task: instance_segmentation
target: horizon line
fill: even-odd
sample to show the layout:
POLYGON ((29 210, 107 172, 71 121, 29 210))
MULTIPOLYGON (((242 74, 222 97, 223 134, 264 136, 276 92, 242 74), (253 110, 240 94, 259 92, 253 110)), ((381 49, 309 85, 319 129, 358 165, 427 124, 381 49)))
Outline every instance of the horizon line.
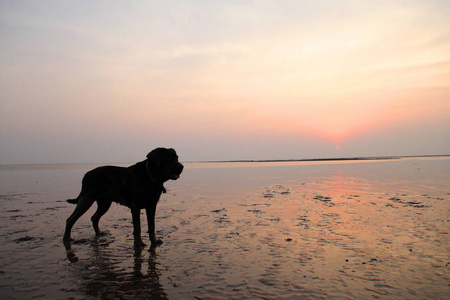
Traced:
MULTIPOLYGON (((407 155, 373 156, 350 157, 330 158, 319 158, 297 159, 267 159, 253 160, 249 159, 237 160, 218 160, 196 161, 182 161, 182 163, 235 163, 256 162, 254 163, 263 162, 297 162, 320 161, 340 161, 363 160, 392 160, 405 158, 436 157, 443 157, 450 156, 450 154, 432 154, 430 155, 407 155)), ((99 162, 86 162, 82 163, 22 163, 4 164, 0 164, 0 166, 13 166, 54 165, 94 165, 99 164, 103 165, 108 164, 134 164, 137 162, 109 162, 105 163, 99 162)))
POLYGON ((248 159, 240 160, 222 160, 200 161, 187 161, 183 163, 216 163, 239 162, 297 162, 320 161, 335 161, 358 160, 386 160, 406 158, 411 158, 418 157, 416 158, 425 157, 441 157, 450 156, 450 154, 437 154, 433 155, 408 155, 386 156, 372 156, 352 157, 330 158, 319 158, 297 159, 270 159, 252 160, 248 159))

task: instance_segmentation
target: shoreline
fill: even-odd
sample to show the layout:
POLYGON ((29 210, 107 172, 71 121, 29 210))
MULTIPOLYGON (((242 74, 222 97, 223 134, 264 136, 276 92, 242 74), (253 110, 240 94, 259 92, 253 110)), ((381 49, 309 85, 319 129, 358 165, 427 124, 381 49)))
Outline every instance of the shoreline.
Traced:
MULTIPOLYGON (((182 163, 196 163, 200 164, 207 163, 255 163, 288 162, 311 162, 344 161, 360 161, 383 160, 398 160, 408 158, 417 158, 450 157, 450 154, 441 154, 439 155, 422 155, 400 156, 382 156, 360 157, 322 158, 293 159, 269 159, 253 160, 249 159, 237 160, 224 160, 190 161, 182 161, 182 163)), ((16 168, 18 167, 22 168, 46 166, 52 166, 56 168, 63 166, 83 166, 120 165, 127 166, 135 164, 137 162, 92 162, 90 163, 35 163, 13 164, 0 164, 0 169, 16 168)))
POLYGON ((268 160, 270 159, 262 160, 220 160, 214 161, 216 160, 206 161, 187 161, 183 163, 244 163, 253 162, 257 163, 264 162, 309 162, 332 161, 346 161, 369 160, 397 160, 405 158, 421 158, 442 157, 446 157, 450 156, 450 154, 445 155, 422 155, 414 156, 416 155, 410 156, 384 156, 362 157, 353 157, 331 158, 322 158, 300 159, 278 159, 268 160))

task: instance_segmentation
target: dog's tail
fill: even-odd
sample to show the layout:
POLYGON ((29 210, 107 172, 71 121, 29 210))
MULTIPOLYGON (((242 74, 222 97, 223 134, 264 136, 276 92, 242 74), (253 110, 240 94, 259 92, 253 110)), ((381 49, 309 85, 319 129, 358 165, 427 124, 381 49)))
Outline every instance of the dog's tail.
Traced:
POLYGON ((74 199, 68 199, 67 202, 73 204, 77 204, 78 202, 78 198, 74 199))

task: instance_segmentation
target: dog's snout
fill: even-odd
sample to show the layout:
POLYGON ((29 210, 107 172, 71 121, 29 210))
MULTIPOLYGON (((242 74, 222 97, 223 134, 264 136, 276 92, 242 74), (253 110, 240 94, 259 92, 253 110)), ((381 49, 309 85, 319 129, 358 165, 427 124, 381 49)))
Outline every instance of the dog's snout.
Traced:
POLYGON ((179 162, 176 168, 177 173, 180 174, 181 174, 184 168, 184 166, 180 163, 179 162))

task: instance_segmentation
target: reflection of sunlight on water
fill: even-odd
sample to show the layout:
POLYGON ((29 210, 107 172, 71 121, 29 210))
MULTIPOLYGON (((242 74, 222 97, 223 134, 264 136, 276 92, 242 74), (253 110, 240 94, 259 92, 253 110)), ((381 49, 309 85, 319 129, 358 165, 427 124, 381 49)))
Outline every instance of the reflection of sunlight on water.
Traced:
POLYGON ((326 193, 335 196, 340 196, 344 194, 354 194, 354 191, 359 190, 365 183, 367 186, 367 182, 363 182, 359 179, 354 177, 345 177, 342 173, 341 169, 339 166, 336 168, 336 172, 334 176, 327 178, 325 182, 323 182, 322 187, 326 189, 326 193))

